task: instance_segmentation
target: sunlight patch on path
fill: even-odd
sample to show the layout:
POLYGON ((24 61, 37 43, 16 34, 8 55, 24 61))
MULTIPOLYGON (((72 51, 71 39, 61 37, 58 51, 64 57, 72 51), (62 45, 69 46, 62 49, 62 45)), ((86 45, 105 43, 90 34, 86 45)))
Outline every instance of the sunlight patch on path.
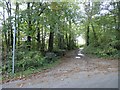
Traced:
POLYGON ((84 56, 84 54, 78 53, 78 56, 84 56))
POLYGON ((74 58, 79 59, 85 56, 85 55, 80 52, 84 49, 82 48, 81 47, 77 53, 76 57, 74 58))
POLYGON ((82 57, 77 56, 74 58, 79 59, 82 57))

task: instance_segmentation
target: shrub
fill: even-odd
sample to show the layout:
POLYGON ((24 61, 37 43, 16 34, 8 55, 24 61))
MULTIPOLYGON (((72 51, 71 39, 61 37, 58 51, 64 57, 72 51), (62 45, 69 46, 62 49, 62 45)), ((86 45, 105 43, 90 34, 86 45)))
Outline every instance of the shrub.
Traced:
POLYGON ((99 57, 109 57, 116 58, 120 58, 120 51, 119 51, 115 48, 111 46, 108 44, 104 46, 100 46, 96 47, 92 46, 92 44, 90 45, 86 47, 85 46, 84 53, 97 55, 99 57))
MULTIPOLYGON (((17 51, 15 55, 15 72, 18 72, 27 70, 32 68, 33 69, 38 68, 44 66, 45 62, 45 58, 43 57, 39 51, 24 51, 26 52, 21 51, 17 51)), ((8 72, 9 74, 12 70, 12 53, 9 53, 8 56, 8 62, 7 60, 6 65, 3 69, 3 72, 8 72)))

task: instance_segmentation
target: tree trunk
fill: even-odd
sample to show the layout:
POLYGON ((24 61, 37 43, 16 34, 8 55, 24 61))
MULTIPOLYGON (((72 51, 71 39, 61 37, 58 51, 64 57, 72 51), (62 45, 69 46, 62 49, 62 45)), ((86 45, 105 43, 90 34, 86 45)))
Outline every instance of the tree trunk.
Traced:
POLYGON ((97 37, 93 24, 91 24, 94 36, 94 39, 97 40, 97 37))
POLYGON ((72 48, 72 38, 71 27, 72 29, 71 24, 71 19, 69 22, 69 45, 68 49, 71 50, 72 48))
POLYGON ((43 53, 44 54, 45 42, 45 38, 44 27, 42 25, 42 43, 41 50, 43 53))
MULTIPOLYGON (((7 39, 7 35, 5 30, 4 33, 2 31, 2 61, 3 65, 6 65, 7 53, 8 44, 6 43, 8 43, 7 39), (5 40, 3 39, 5 36, 5 40), (4 44, 4 42, 5 42, 5 43, 4 44)), ((6 27, 5 22, 5 7, 3 5, 3 27, 6 27)), ((4 31, 4 28, 3 29, 4 31)))
POLYGON ((40 38, 40 30, 39 25, 39 21, 37 21, 37 28, 36 26, 37 34, 37 49, 40 50, 41 43, 40 38))
MULTIPOLYGON (((16 1, 16 5, 15 14, 15 27, 16 31, 18 31, 17 24, 17 14, 18 8, 17 10, 18 6, 17 8, 17 3, 16 1)), ((15 45, 17 45, 16 42, 17 44, 17 37, 15 37, 15 45)), ((15 46, 15 47, 16 47, 17 46, 15 46)))
POLYGON ((11 45, 13 48, 13 31, 12 27, 11 14, 11 3, 10 1, 10 6, 9 10, 10 16, 10 24, 11 36, 11 45))
POLYGON ((118 14, 118 29, 120 32, 120 1, 118 2, 117 2, 118 14))
MULTIPOLYGON (((117 11, 118 20, 117 33, 116 38, 119 42, 120 40, 120 1, 115 3, 117 3, 117 5, 118 13, 117 11)), ((118 50, 120 50, 120 43, 116 44, 115 48, 118 50)))
POLYGON ((71 31, 69 34, 69 39, 68 50, 71 50, 71 42, 72 44, 71 39, 71 31))
POLYGON ((40 50, 40 44, 41 46, 40 37, 40 32, 38 27, 37 38, 38 46, 38 50, 40 50))
POLYGON ((66 48, 69 49, 69 42, 67 32, 66 30, 66 46, 67 44, 66 48))
POLYGON ((87 27, 87 31, 86 36, 87 34, 86 39, 86 45, 89 46, 89 24, 87 27))
POLYGON ((59 49, 62 49, 62 36, 60 35, 58 35, 58 45, 59 49))
POLYGON ((54 37, 54 33, 52 29, 54 28, 50 27, 50 29, 49 40, 48 51, 52 52, 53 50, 54 37))
POLYGON ((30 11, 31 13, 30 8, 30 2, 27 3, 28 15, 28 24, 29 32, 28 30, 29 34, 27 37, 27 42, 29 51, 31 48, 31 40, 30 31, 32 30, 31 25, 31 18, 30 14, 31 16, 30 11))
POLYGON ((8 32, 7 36, 8 38, 7 42, 8 50, 9 52, 11 48, 9 48, 13 46, 12 45, 13 41, 12 43, 13 39, 12 29, 11 16, 11 4, 10 0, 7 2, 6 3, 7 9, 6 7, 8 16, 10 19, 8 21, 8 25, 9 23, 8 28, 7 34, 8 32))
POLYGON ((16 2, 16 8, 17 12, 16 10, 17 14, 17 36, 18 40, 17 38, 18 45, 19 47, 20 43, 20 32, 19 27, 20 23, 19 16, 19 3, 16 2))
MULTIPOLYGON (((3 5, 3 23, 4 27, 6 27, 5 20, 5 7, 3 5)), ((6 49, 8 46, 7 34, 8 33, 4 32, 4 36, 3 37, 5 36, 5 39, 6 49)), ((3 31, 2 34, 3 36, 3 31)))

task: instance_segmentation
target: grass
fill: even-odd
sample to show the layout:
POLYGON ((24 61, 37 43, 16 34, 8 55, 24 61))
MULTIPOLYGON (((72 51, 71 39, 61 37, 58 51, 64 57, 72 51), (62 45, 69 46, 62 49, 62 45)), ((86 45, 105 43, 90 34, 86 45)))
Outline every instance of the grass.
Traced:
POLYGON ((107 55, 107 50, 109 50, 109 48, 107 49, 102 49, 104 48, 100 49, 102 48, 97 48, 91 47, 87 46, 89 47, 84 48, 83 52, 90 56, 99 58, 108 59, 120 59, 120 51, 113 51, 111 50, 112 53, 108 54, 107 55))
POLYGON ((28 78, 34 75, 40 74, 40 73, 45 71, 46 70, 50 69, 54 67, 60 63, 60 60, 59 59, 54 62, 50 64, 46 64, 42 67, 41 68, 33 69, 26 70, 22 72, 18 72, 17 74, 17 72, 14 74, 11 73, 7 76, 1 78, 3 83, 7 82, 21 79, 26 78, 28 78))

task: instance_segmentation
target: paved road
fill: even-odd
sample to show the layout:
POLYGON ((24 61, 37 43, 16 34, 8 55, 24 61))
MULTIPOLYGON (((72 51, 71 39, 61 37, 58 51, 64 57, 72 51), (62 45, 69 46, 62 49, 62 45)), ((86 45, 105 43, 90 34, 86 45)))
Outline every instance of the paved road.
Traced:
POLYGON ((52 88, 118 88, 118 78, 117 73, 110 73, 106 75, 101 74, 99 75, 87 76, 86 74, 88 73, 79 73, 77 74, 76 74, 72 76, 69 78, 63 79, 65 80, 60 80, 56 82, 52 82, 42 83, 41 85, 41 83, 30 85, 24 87, 29 88, 37 88, 35 87, 40 88, 47 88, 45 87, 52 88))
POLYGON ((87 56, 82 55, 78 50, 77 54, 76 51, 71 51, 71 52, 66 55, 66 56, 61 59, 61 63, 57 66, 53 68, 42 73, 38 73, 37 75, 33 75, 32 77, 26 79, 14 81, 4 84, 3 83, 3 88, 118 88, 118 61, 116 60, 107 60, 95 58, 91 58, 87 56))
POLYGON ((102 74, 90 75, 90 72, 89 74, 84 72, 80 73, 78 73, 73 75, 70 77, 66 78, 62 78, 58 80, 50 80, 47 82, 40 82, 34 83, 30 82, 25 84, 23 81, 18 81, 12 82, 8 84, 4 84, 3 87, 8 88, 16 88, 14 87, 19 88, 23 87, 26 88, 118 88, 118 74, 116 73, 102 74))

